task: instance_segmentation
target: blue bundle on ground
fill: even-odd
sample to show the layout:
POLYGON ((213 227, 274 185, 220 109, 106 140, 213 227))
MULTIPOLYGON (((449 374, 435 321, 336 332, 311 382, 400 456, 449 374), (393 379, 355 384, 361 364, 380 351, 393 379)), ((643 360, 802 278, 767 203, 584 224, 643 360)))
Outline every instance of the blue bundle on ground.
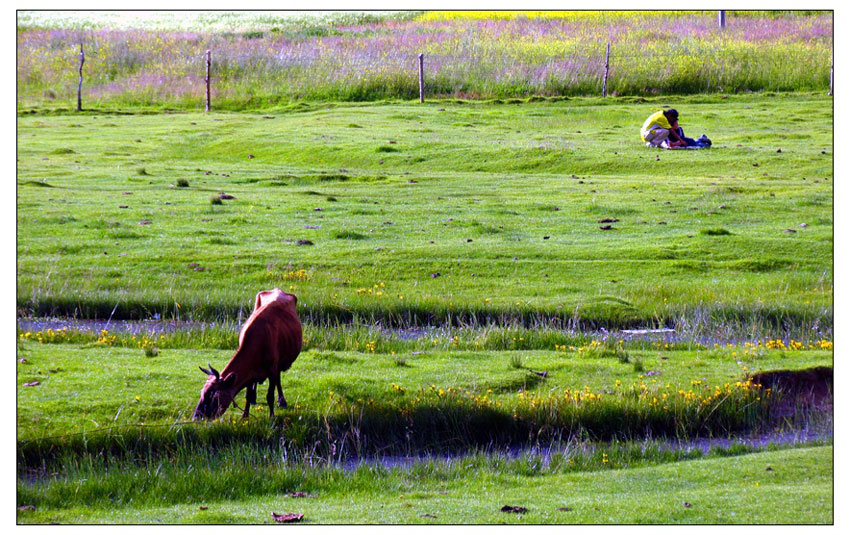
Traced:
POLYGON ((662 143, 662 147, 673 150, 684 149, 697 149, 710 148, 712 144, 711 140, 704 134, 697 139, 689 138, 685 136, 682 128, 678 126, 677 131, 680 138, 686 141, 688 145, 685 147, 669 147, 666 140, 662 143))

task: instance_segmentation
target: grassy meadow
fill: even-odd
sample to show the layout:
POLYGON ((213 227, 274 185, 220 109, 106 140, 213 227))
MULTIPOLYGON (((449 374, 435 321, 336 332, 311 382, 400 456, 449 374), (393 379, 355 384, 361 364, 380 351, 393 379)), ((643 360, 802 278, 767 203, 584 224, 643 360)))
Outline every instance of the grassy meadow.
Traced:
POLYGON ((22 115, 18 122, 18 308, 25 313, 86 317, 145 318, 155 315, 216 321, 247 315, 256 289, 278 286, 298 295, 301 316, 316 321, 361 318, 402 326, 457 322, 569 322, 612 327, 677 323, 695 328, 727 323, 748 327, 828 329, 832 319, 832 100, 817 96, 766 96, 661 98, 642 102, 579 99, 515 104, 440 102, 414 104, 293 106, 262 114, 84 115, 22 115), (636 134, 642 119, 664 104, 679 107, 686 132, 714 137, 716 150, 648 152, 636 134), (796 127, 807 120, 805 135, 796 127))
POLYGON ((298 513, 307 524, 828 524, 834 522, 832 409, 795 396, 795 388, 753 381, 763 371, 801 372, 833 367, 834 101, 827 94, 832 43, 832 12, 731 12, 722 35, 713 12, 434 12, 303 14, 212 12, 191 16, 151 12, 134 22, 107 12, 76 14, 20 11, 17 18, 16 335, 16 512, 18 524, 274 524, 273 514, 298 513), (304 350, 281 381, 289 406, 269 418, 263 384, 248 420, 234 407, 216 422, 190 420, 205 378, 198 366, 224 368, 258 291, 277 287, 297 295, 304 350), (686 136, 712 138, 710 150, 649 150, 638 137, 645 117, 667 106, 677 108, 686 136), (203 51, 213 49, 213 110, 203 114, 203 51), (612 42, 611 97, 599 98, 605 42, 612 42), (80 41, 86 48, 83 112, 74 112, 80 41), (418 103, 416 54, 425 53, 428 99, 418 103))
MULTIPOLYGON (((291 106, 255 114, 26 114, 19 117, 18 236, 18 308, 21 314, 94 318, 160 318, 213 322, 214 326, 159 334, 46 330, 18 332, 18 497, 18 522, 263 523, 287 506, 317 523, 508 522, 598 522, 599 497, 586 491, 562 495, 578 481, 605 481, 612 466, 627 479, 677 477, 678 483, 723 508, 695 509, 697 498, 651 487, 628 495, 606 522, 830 522, 830 466, 785 475, 798 493, 812 498, 794 507, 761 488, 732 507, 718 497, 764 481, 733 482, 714 466, 761 466, 762 446, 670 451, 663 442, 830 428, 829 417, 780 415, 773 397, 745 380, 750 372, 832 365, 832 195, 831 100, 816 95, 776 95, 659 98, 651 101, 580 99, 514 103, 339 104, 291 106), (239 323, 249 312, 255 290, 275 286, 294 292, 305 327, 305 351, 283 381, 290 406, 271 427, 262 405, 243 423, 235 409, 215 424, 188 422, 203 380, 198 365, 222 366, 233 352, 239 323), (639 144, 635 130, 644 116, 666 103, 682 110, 685 131, 712 135, 716 147, 706 151, 651 151, 639 144), (614 330, 631 326, 673 326, 678 341, 629 340, 614 330), (390 455, 439 457, 396 466, 345 468, 346 460, 390 455), (763 132, 729 124, 725 116, 753 116, 763 132), (535 450, 518 458, 503 449, 514 447, 560 452, 555 462, 535 450), (497 509, 513 500, 533 512, 517 516, 497 509), (813 115, 824 121, 801 134, 792 126, 813 115), (290 505, 282 496, 300 491, 319 496, 290 505), (469 470, 454 455, 473 455, 469 470)), ((830 439, 825 442, 776 442, 766 462, 786 466, 805 453, 809 464, 831 456, 830 439)))

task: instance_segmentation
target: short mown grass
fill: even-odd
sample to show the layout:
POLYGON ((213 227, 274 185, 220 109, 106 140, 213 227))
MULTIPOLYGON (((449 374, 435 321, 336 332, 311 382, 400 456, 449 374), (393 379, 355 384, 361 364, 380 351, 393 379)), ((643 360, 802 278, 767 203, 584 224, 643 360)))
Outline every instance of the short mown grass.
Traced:
POLYGON ((827 327, 832 323, 832 196, 831 99, 808 94, 656 98, 637 103, 627 99, 581 99, 513 105, 488 103, 398 104, 307 106, 297 113, 282 110, 262 120, 247 114, 107 115, 23 115, 18 122, 17 307, 24 313, 84 317, 145 318, 154 316, 224 321, 247 314, 256 291, 276 286, 298 295, 301 318, 315 322, 363 320, 397 326, 559 322, 562 326, 617 327, 683 323, 737 324, 748 330, 827 327), (645 116, 664 105, 676 105, 688 132, 723 132, 709 151, 649 151, 639 143, 637 131, 645 116), (394 140, 404 151, 377 154, 363 139, 394 140), (805 139, 791 136, 798 117, 818 118, 805 139), (458 118, 475 123, 475 135, 458 135, 458 118), (727 115, 751 117, 747 127, 725 121, 727 115), (601 230, 599 221, 612 218, 613 230, 601 230), (193 186, 174 188, 181 178, 193 186), (348 180, 321 180, 338 174, 348 180), (236 199, 220 201, 222 191, 236 199), (70 146, 74 153, 55 153, 70 146))

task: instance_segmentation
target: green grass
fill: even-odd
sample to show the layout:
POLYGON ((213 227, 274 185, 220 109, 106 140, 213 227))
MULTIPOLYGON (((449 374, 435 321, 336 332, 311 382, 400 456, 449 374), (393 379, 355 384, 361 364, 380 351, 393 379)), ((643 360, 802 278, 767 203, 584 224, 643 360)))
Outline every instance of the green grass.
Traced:
MULTIPOLYGON (((452 448, 452 440, 420 433, 411 441, 393 444, 409 423, 439 432, 452 431, 459 446, 486 443, 488 435, 502 443, 520 441, 528 429, 552 428, 582 431, 599 438, 643 436, 648 429, 664 436, 722 433, 761 424, 764 418, 735 409, 739 393, 721 401, 711 420, 698 417, 698 404, 682 402, 679 389, 703 397, 758 370, 797 369, 833 364, 831 350, 774 350, 746 347, 722 347, 693 351, 627 348, 631 360, 639 359, 646 371, 637 373, 632 364, 588 345, 574 350, 526 351, 422 351, 404 355, 405 366, 398 366, 396 352, 373 352, 377 344, 367 344, 359 351, 306 350, 282 380, 290 407, 281 418, 291 426, 286 435, 302 443, 332 422, 343 436, 352 426, 370 430, 370 451, 389 447, 452 448), (670 396, 670 410, 648 405, 651 398, 665 393, 670 396), (562 402, 566 390, 587 399, 575 404, 562 402), (463 433, 470 421, 478 424, 463 433)), ((239 413, 234 408, 220 425, 187 425, 205 377, 197 368, 210 362, 220 369, 233 350, 197 349, 163 349, 155 356, 147 356, 144 349, 88 344, 45 344, 21 342, 17 367, 18 395, 18 435, 29 466, 68 450, 90 451, 99 444, 138 443, 138 447, 169 450, 177 440, 226 439, 231 419, 238 433, 273 441, 276 435, 262 425, 240 429, 239 413), (20 386, 37 380, 37 386, 20 386)), ((254 408, 252 421, 266 422, 266 407, 254 408)), ((338 439, 326 435, 325 443, 338 439)))
POLYGON ((196 365, 210 361, 219 367, 233 351, 204 347, 221 343, 217 338, 202 339, 191 349, 167 348, 150 358, 142 347, 117 347, 108 333, 89 343, 67 333, 65 343, 19 342, 17 372, 18 506, 35 505, 36 511, 18 511, 18 522, 120 523, 177 522, 202 523, 260 523, 286 505, 306 514, 308 523, 504 522, 565 523, 599 522, 597 507, 607 512, 603 523, 744 522, 829 522, 831 485, 830 448, 755 453, 759 449, 745 446, 709 451, 670 450, 650 438, 687 440, 695 435, 725 437, 817 422, 772 419, 766 398, 757 403, 753 394, 727 396, 700 415, 699 404, 670 400, 671 411, 651 406, 651 397, 682 390, 703 396, 754 371, 832 365, 831 350, 769 350, 764 347, 730 346, 683 350, 626 342, 616 350, 592 342, 575 349, 487 351, 441 349, 400 355, 371 343, 357 351, 306 350, 282 379, 290 408, 278 412, 278 426, 270 427, 264 407, 254 407, 251 419, 243 423, 234 409, 218 422, 192 424, 188 420, 204 379, 196 365), (354 455, 416 455, 423 452, 462 455, 449 462, 433 459, 394 468, 362 467, 351 472, 333 464, 354 455), (554 448, 552 457, 531 452, 514 459, 503 452, 510 445, 554 448), (615 508, 587 488, 603 476, 605 491, 623 495, 615 508), (815 501, 788 503, 783 497, 771 496, 776 484, 815 501), (506 503, 529 508, 523 519, 497 511, 506 503), (746 499, 728 505, 727 493, 752 487, 746 499), (280 496, 299 490, 319 497, 289 502, 280 496), (576 405, 559 401, 566 389, 585 398, 576 405), (620 354, 642 361, 649 372, 639 373, 620 354), (570 506, 576 514, 564 519, 562 506, 570 506), (606 444, 591 442, 593 438, 614 439, 606 444))
POLYGON ((417 523, 536 524, 830 524, 833 520, 833 450, 832 446, 763 452, 748 455, 631 466, 618 465, 614 454, 603 463, 602 451, 583 470, 573 470, 568 455, 547 466, 531 457, 514 461, 478 456, 447 463, 434 460, 406 468, 363 467, 348 473, 340 469, 255 471, 248 468, 237 471, 201 466, 191 476, 179 478, 160 477, 173 471, 168 465, 138 470, 130 477, 112 474, 74 484, 61 481, 18 485, 18 504, 35 505, 35 511, 18 511, 18 523, 272 523, 271 513, 303 512, 305 522, 319 524, 413 524, 417 523), (529 512, 519 515, 499 512, 504 504, 525 507, 529 512), (209 488, 221 488, 222 479, 234 490, 223 496, 203 492, 209 488), (111 492, 120 503, 105 505, 100 499, 111 492), (289 499, 284 495, 302 491, 315 497, 289 499), (142 503, 124 504, 120 501, 128 492, 142 503))
POLYGON ((358 320, 395 326, 499 323, 620 326, 665 324, 694 329, 733 324, 745 332, 832 325, 832 99, 803 95, 751 95, 727 98, 579 99, 511 105, 488 103, 307 105, 270 110, 264 117, 248 114, 105 115, 23 115, 18 119, 17 306, 24 313, 123 318, 172 317, 225 321, 248 312, 256 290, 277 286, 298 295, 301 318, 319 323, 358 320), (647 115, 664 104, 678 107, 687 134, 708 133, 716 147, 706 151, 648 151, 638 140, 637 129, 647 115), (223 191, 237 198, 215 206, 208 200, 223 191), (618 218, 614 231, 599 230, 602 218, 618 218), (798 122, 818 118, 800 135, 798 122), (746 125, 728 118, 748 116, 746 125))

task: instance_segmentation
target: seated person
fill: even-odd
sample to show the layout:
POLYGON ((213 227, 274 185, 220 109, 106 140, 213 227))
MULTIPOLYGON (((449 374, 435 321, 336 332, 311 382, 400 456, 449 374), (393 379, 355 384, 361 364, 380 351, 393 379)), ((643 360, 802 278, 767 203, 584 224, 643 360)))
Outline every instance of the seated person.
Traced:
POLYGON ((680 135, 678 129, 678 110, 672 109, 658 111, 649 117, 644 123, 641 129, 641 136, 647 147, 683 147, 689 145, 680 135))

